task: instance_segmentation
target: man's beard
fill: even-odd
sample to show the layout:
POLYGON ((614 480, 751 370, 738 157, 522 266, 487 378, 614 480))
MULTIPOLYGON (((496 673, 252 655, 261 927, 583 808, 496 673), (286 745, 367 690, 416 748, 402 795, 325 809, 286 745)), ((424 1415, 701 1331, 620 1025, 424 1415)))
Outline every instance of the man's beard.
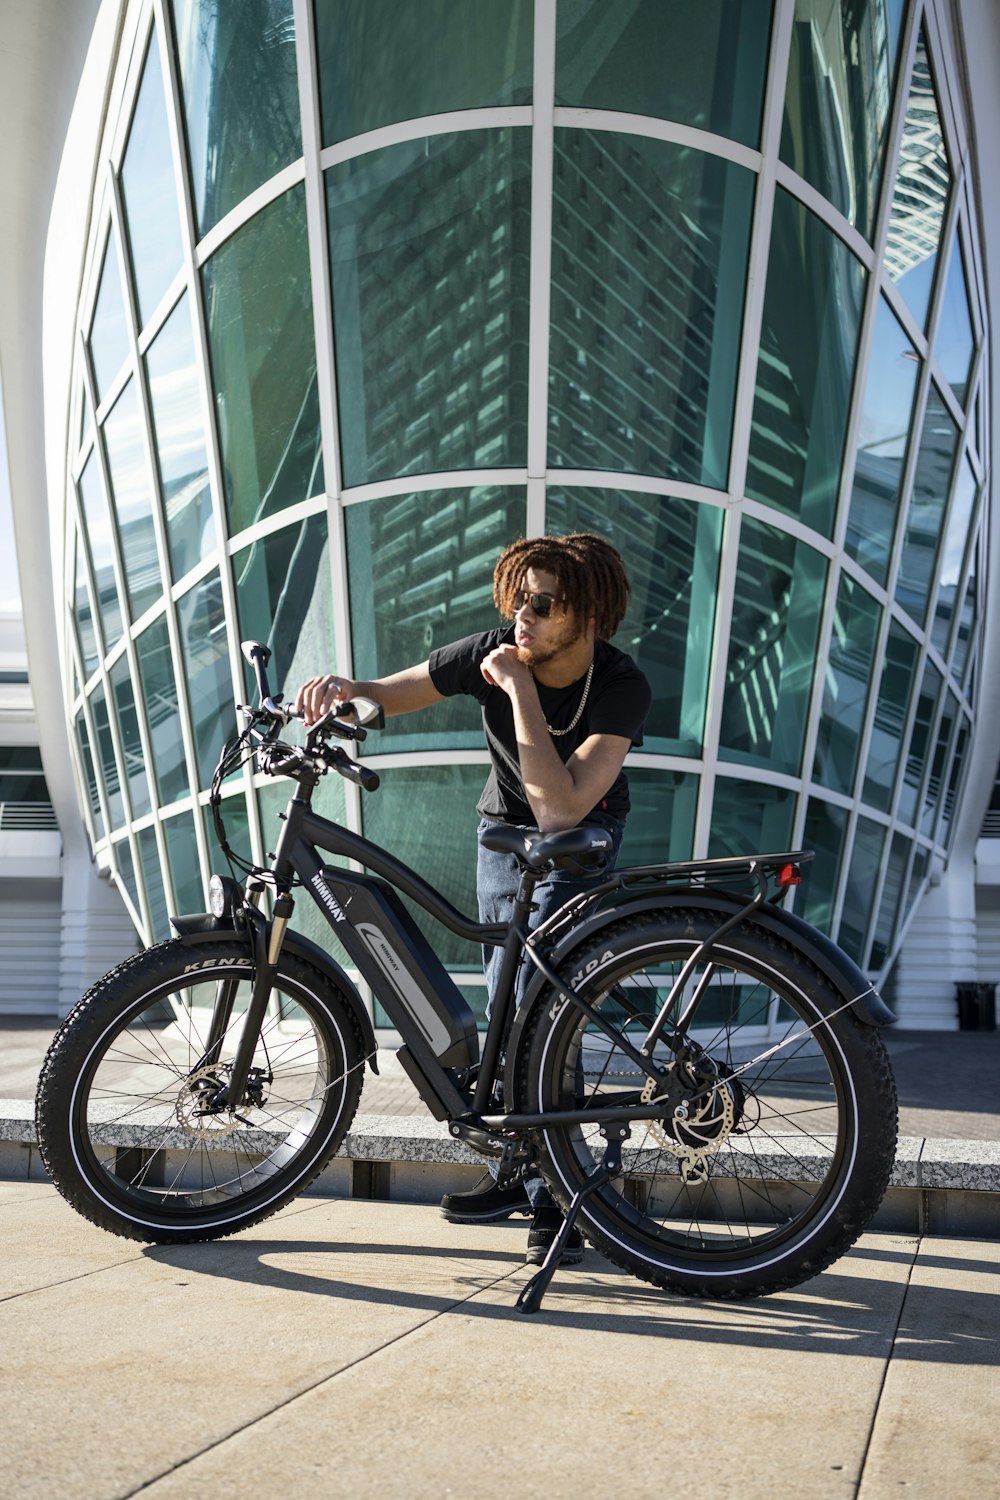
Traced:
POLYGON ((552 660, 566 649, 576 643, 584 632, 568 625, 563 635, 541 647, 517 647, 518 660, 524 665, 533 669, 552 660))

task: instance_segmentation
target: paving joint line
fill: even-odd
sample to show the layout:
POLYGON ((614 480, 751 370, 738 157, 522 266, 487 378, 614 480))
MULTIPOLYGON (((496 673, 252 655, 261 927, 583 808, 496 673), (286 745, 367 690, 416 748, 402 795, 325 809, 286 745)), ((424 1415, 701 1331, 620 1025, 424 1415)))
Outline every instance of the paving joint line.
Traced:
POLYGON ((864 1482, 866 1469, 890 1370, 897 1343, 905 1309, 924 1236, 922 1233, 917 1238, 910 1264, 902 1291, 899 1308, 875 1401, 874 1408, 858 1471, 858 1476, 854 1490, 854 1500, 859 1500, 864 1482))
POLYGON ((30 1287, 10 1294, 0 1296, 0 1305, 24 1297, 48 1291, 115 1270, 142 1260, 141 1253, 124 1260, 93 1268, 87 1271, 37 1286, 30 1287))
POLYGON ((336 1370, 325 1375, 239 1426, 226 1433, 130 1490, 122 1492, 122 1500, 129 1500, 241 1435, 250 1431, 262 1422, 288 1408, 303 1397, 313 1393, 430 1325, 441 1317, 458 1309, 507 1280, 524 1266, 517 1265, 465 1296, 434 1312, 425 1319, 336 1370))

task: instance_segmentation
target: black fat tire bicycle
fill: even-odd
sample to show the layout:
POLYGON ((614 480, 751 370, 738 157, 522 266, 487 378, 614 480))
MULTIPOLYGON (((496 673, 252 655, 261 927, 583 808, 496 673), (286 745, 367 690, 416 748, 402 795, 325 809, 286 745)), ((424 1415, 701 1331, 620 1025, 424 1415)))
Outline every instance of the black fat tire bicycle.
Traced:
POLYGON ((772 900, 796 880, 805 852, 626 868, 599 879, 608 836, 587 826, 547 835, 499 825, 488 837, 517 856, 523 874, 512 923, 496 928, 468 920, 392 854, 311 811, 311 792, 330 769, 374 790, 379 778, 329 739, 361 740, 381 713, 373 703, 342 707, 310 730, 303 749, 277 739, 292 715, 267 689, 267 647, 246 642, 261 701, 221 757, 212 793, 217 813, 222 779, 251 753, 261 770, 298 781, 269 868, 251 868, 247 886, 216 879, 214 913, 172 918, 178 936, 124 962, 89 990, 57 1032, 41 1070, 36 1107, 39 1147, 51 1179, 75 1209, 105 1230, 146 1242, 169 1243, 214 1239, 255 1224, 280 1209, 319 1175, 346 1138, 377 1050, 371 1022, 352 978, 324 950, 288 928, 294 886, 307 889, 401 1033, 400 1061, 434 1116, 455 1136, 496 1159, 502 1184, 536 1164, 566 1216, 562 1236, 518 1300, 522 1312, 537 1309, 573 1224, 610 1259, 646 1281, 682 1294, 726 1299, 760 1296, 798 1284, 842 1256, 871 1222, 888 1185, 896 1144, 896 1089, 879 1027, 892 1017, 858 968, 827 939, 772 900), (461 937, 504 950, 497 993, 482 1048, 473 1014, 398 897, 401 890, 461 937), (594 886, 531 931, 531 891, 555 864, 595 876, 594 886), (317 846, 376 871, 376 877, 322 863, 317 846), (513 999, 520 965, 530 966, 520 1006, 513 999))

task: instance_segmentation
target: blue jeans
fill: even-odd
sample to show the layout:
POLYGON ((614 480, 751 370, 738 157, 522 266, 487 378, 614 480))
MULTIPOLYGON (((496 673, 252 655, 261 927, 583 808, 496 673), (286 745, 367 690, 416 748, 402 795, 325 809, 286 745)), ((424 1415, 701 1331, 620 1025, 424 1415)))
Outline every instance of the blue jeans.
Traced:
MULTIPOLYGON (((486 849, 480 840, 478 849, 477 888, 480 919, 483 923, 508 924, 512 917, 514 901, 520 878, 520 868, 514 856, 486 849)), ((539 909, 532 917, 532 927, 540 925, 569 899, 600 884, 615 866, 624 830, 624 821, 607 814, 596 814, 586 819, 612 834, 613 842, 605 872, 584 878, 557 868, 536 885, 532 899, 539 909)), ((484 948, 484 970, 487 982, 487 1016, 491 1010, 502 957, 502 949, 484 948)), ((552 1199, 541 1177, 534 1173, 524 1178, 524 1186, 532 1207, 536 1209, 552 1205, 552 1199)), ((518 1007, 522 1003, 526 986, 534 970, 529 960, 525 959, 518 973, 515 994, 518 1007)), ((478 836, 493 824, 494 820, 485 817, 479 824, 478 836)), ((487 1162, 491 1172, 496 1175, 497 1163, 492 1159, 487 1162)))

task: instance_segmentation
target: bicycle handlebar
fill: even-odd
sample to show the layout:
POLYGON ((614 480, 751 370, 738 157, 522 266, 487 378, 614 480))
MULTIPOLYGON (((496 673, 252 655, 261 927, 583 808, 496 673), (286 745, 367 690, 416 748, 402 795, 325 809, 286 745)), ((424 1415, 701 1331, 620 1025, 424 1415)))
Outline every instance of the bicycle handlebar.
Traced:
POLYGON ((262 742, 258 751, 258 765, 269 775, 294 774, 310 766, 321 771, 331 769, 366 790, 372 791, 378 788, 381 780, 375 771, 356 762, 342 749, 326 744, 326 736, 334 734, 339 738, 360 742, 367 738, 367 731, 361 722, 348 722, 349 715, 379 728, 385 724, 381 706, 368 699, 345 700, 332 706, 319 720, 309 726, 305 748, 281 744, 274 736, 277 730, 304 714, 282 701, 282 694, 272 697, 266 671, 271 658, 271 650, 260 641, 241 641, 241 652, 253 669, 259 696, 259 707, 255 710, 243 709, 255 738, 262 742), (269 732, 262 734, 258 726, 264 721, 270 726, 269 732))

